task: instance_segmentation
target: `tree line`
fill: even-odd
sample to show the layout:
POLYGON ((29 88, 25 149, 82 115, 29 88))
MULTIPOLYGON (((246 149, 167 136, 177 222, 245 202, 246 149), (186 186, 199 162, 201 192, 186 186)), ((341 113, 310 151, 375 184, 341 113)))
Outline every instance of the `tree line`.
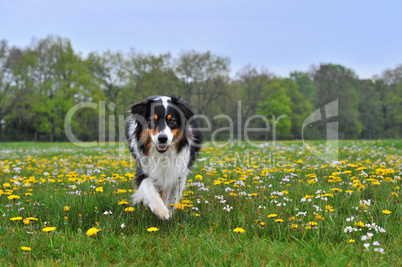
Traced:
MULTIPOLYGON (((287 77, 280 77, 264 68, 246 65, 231 78, 230 58, 217 55, 211 52, 185 51, 175 58, 169 53, 156 55, 138 52, 133 49, 126 53, 109 51, 102 53, 93 52, 84 57, 74 50, 69 39, 51 36, 41 39, 33 40, 31 44, 24 48, 12 46, 5 40, 0 40, 0 141, 34 140, 39 141, 67 141, 64 123, 67 112, 78 103, 106 103, 103 115, 99 108, 83 108, 76 111, 72 121, 72 130, 76 138, 85 141, 99 140, 101 134, 105 134, 107 140, 117 138, 119 130, 118 116, 125 114, 130 105, 152 95, 180 95, 192 105, 197 113, 209 119, 211 131, 206 133, 207 137, 226 140, 230 137, 231 130, 229 126, 233 126, 232 132, 237 138, 244 133, 238 130, 247 122, 249 127, 266 128, 267 122, 271 125, 270 131, 253 132, 251 136, 259 140, 268 140, 274 134, 277 139, 301 139, 303 123, 310 114, 319 108, 325 119, 325 104, 338 100, 337 118, 340 139, 355 139, 400 138, 402 131, 402 65, 388 69, 370 79, 360 79, 353 70, 341 65, 326 63, 311 66, 308 71, 294 71, 287 77), (105 120, 105 133, 99 133, 99 124, 104 115, 105 120), (266 121, 259 118, 266 117, 266 121)), ((323 119, 309 126, 304 134, 311 139, 325 138, 325 126, 328 120, 323 119)))

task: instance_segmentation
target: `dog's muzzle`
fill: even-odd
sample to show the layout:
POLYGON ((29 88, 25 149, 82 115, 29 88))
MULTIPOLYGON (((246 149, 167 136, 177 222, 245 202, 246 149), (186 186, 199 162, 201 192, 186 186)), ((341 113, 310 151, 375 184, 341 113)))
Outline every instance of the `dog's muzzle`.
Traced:
POLYGON ((168 140, 168 136, 165 134, 160 134, 158 137, 158 144, 156 144, 156 148, 159 153, 163 153, 167 151, 169 146, 168 146, 167 142, 168 140))

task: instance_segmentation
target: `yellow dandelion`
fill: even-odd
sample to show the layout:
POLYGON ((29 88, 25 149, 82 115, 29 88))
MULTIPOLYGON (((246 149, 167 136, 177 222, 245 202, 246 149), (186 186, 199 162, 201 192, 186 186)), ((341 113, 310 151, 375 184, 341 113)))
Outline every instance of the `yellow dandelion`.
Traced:
POLYGON ((11 195, 7 197, 8 199, 13 200, 21 198, 20 197, 16 195, 11 195))
POLYGON ((346 242, 353 243, 356 241, 354 239, 350 239, 346 242))
POLYGON ((203 176, 201 175, 197 175, 196 174, 195 179, 202 180, 203 178, 203 176))
POLYGON ((325 212, 332 212, 336 210, 331 206, 329 205, 326 205, 325 208, 325 212))
POLYGON ((23 220, 23 218, 21 217, 14 217, 9 219, 12 221, 16 221, 23 220))
POLYGON ((30 247, 26 247, 24 246, 20 248, 24 251, 31 251, 31 248, 30 247))
POLYGON ((25 225, 29 225, 30 221, 31 220, 25 219, 23 219, 24 226, 25 225))
POLYGON ((159 228, 155 227, 151 227, 146 230, 149 232, 155 232, 159 230, 159 228))
POLYGON ((291 227, 293 229, 297 229, 298 227, 298 225, 296 224, 292 224, 291 227))
POLYGON ((316 226, 319 224, 317 222, 311 221, 308 223, 310 226, 316 226))
POLYGON ((56 227, 46 227, 41 230, 44 232, 48 232, 56 230, 56 227))
POLYGON ((38 219, 38 218, 33 217, 30 217, 26 218, 26 220, 35 221, 39 220, 38 219))
POLYGON ((277 219, 276 218, 275 222, 281 223, 285 221, 282 219, 277 219))
POLYGON ((391 214, 392 212, 388 210, 382 210, 382 214, 383 213, 387 215, 391 214))
POLYGON ((131 212, 135 211, 135 208, 134 207, 128 207, 123 210, 127 212, 131 212))
POLYGON ((119 203, 118 201, 118 205, 125 205, 129 204, 126 199, 121 200, 119 203))
POLYGON ((70 207, 68 206, 64 206, 63 210, 64 212, 68 212, 70 209, 70 207))
POLYGON ((315 219, 318 220, 323 220, 323 217, 321 215, 317 214, 315 214, 315 219))
POLYGON ((239 228, 236 228, 232 231, 235 233, 243 233, 246 231, 242 228, 238 227, 239 228))
POLYGON ((98 232, 102 230, 100 229, 95 228, 97 227, 93 227, 89 229, 86 233, 87 236, 91 236, 98 233, 98 232))
POLYGON ((103 192, 103 187, 97 187, 95 191, 98 192, 103 192))
POLYGON ((337 188, 331 188, 330 190, 334 192, 341 192, 344 190, 337 188))
POLYGON ((271 218, 277 217, 277 214, 270 214, 266 217, 271 218))
POLYGON ((357 222, 355 222, 354 225, 362 228, 363 227, 366 225, 361 221, 357 222))

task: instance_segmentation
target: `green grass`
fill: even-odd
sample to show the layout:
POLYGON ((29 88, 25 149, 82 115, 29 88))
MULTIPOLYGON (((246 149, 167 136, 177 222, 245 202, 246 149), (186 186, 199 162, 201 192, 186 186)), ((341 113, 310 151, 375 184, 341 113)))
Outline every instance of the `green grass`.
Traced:
MULTIPOLYGON (((252 266, 270 265, 291 266, 329 265, 401 266, 402 245, 401 232, 402 212, 401 203, 402 140, 381 141, 343 141, 339 143, 339 164, 328 164, 316 158, 299 141, 251 144, 239 143, 231 147, 217 148, 207 143, 201 153, 200 160, 188 178, 188 184, 181 205, 170 221, 159 221, 152 212, 138 204, 132 213, 124 210, 131 205, 118 205, 124 199, 129 200, 133 190, 132 176, 135 171, 135 164, 131 159, 127 150, 121 151, 116 144, 84 148, 67 143, 0 143, 0 264, 5 265, 53 266, 57 265, 174 265, 207 266, 211 265, 252 266), (26 225, 23 220, 11 221, 15 217, 39 219, 26 225), (87 237, 87 232, 92 226, 102 230, 96 234, 87 237), (55 231, 43 232, 45 226, 56 227, 55 231), (244 228, 245 233, 233 233, 236 227, 244 228), (355 227, 356 231, 344 232, 347 227, 355 227), (155 232, 147 232, 150 227, 160 228, 155 232), (367 224, 376 224, 377 230, 369 228, 367 224), (374 234, 370 239, 362 240, 369 233, 374 234), (384 253, 376 252, 373 248, 382 248, 384 253), (23 251, 20 247, 30 247, 31 251, 23 251), (391 214, 384 214, 383 210, 390 210, 391 214), (12 194, 19 199, 8 199, 12 194), (371 245, 368 249, 364 247, 365 242, 371 245), (63 211, 66 205, 70 211, 63 211), (267 217, 275 213, 277 217, 267 217), (361 221, 364 226, 356 226, 361 221)), ((317 149, 323 149, 325 142, 313 142, 317 149)))

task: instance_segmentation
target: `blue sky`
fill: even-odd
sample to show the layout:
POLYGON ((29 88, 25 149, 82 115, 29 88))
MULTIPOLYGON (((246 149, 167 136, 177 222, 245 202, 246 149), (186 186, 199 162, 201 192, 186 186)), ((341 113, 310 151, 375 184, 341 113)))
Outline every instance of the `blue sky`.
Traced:
POLYGON ((155 1, 123 0, 0 0, 0 39, 8 40, 9 44, 24 47, 31 43, 32 37, 43 38, 51 34, 70 39, 75 50, 85 55, 89 52, 102 52, 107 50, 126 52, 133 48, 137 51, 159 54, 169 52, 175 57, 182 51, 192 50, 203 51, 209 50, 218 55, 231 57, 232 74, 248 63, 258 67, 263 66, 278 75, 285 77, 292 71, 297 70, 307 71, 310 65, 329 62, 343 65, 352 69, 362 78, 369 78, 375 74, 380 74, 387 68, 393 68, 402 63, 402 1, 373 1, 315 0, 275 1, 205 0, 201 1, 189 0, 159 0, 155 1))

